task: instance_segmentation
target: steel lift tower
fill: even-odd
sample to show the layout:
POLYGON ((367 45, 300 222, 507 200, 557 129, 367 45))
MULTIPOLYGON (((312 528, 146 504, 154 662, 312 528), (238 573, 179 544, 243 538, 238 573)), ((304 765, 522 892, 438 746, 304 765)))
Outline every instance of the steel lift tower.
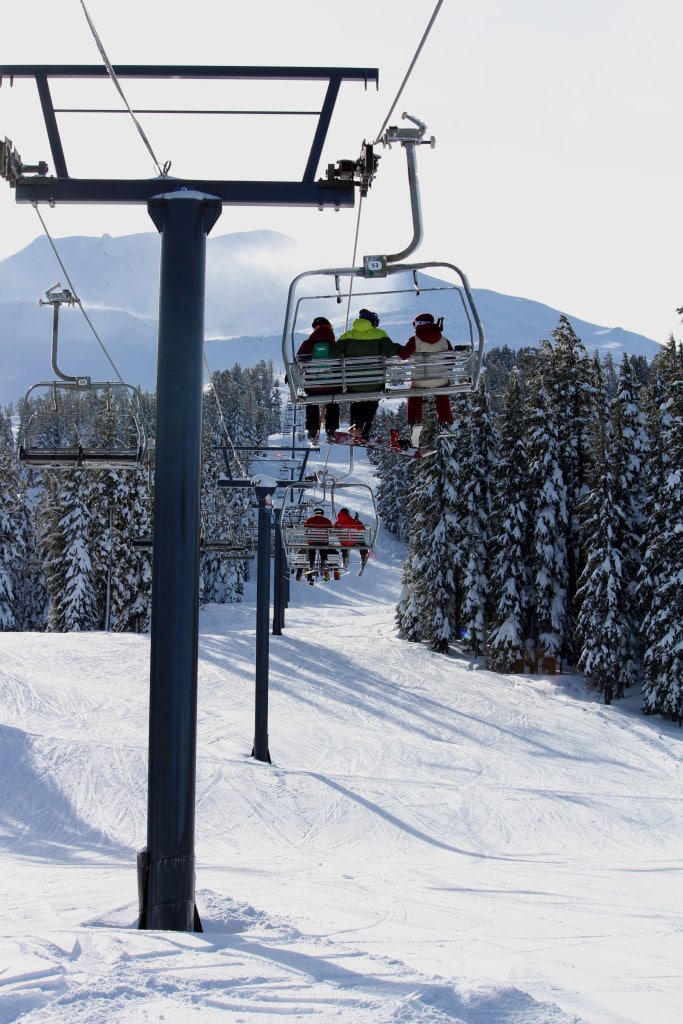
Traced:
MULTIPOLYGON (((328 166, 325 177, 315 178, 341 82, 378 83, 377 68, 224 67, 119 65, 111 68, 104 66, 0 66, 0 84, 31 78, 37 88, 54 174, 44 160, 25 165, 10 140, 0 141, 0 174, 15 191, 17 204, 144 204, 161 237, 151 639, 147 848, 138 856, 139 928, 199 932, 201 923, 195 902, 195 803, 200 530, 201 412, 202 404, 206 238, 225 206, 353 207, 356 187, 367 190, 377 164, 368 145, 357 161, 343 160, 328 166), (53 103, 52 88, 66 80, 80 83, 85 93, 89 82, 112 75, 118 80, 242 81, 248 85, 260 81, 298 81, 327 83, 300 181, 186 180, 169 176, 166 166, 158 177, 140 179, 74 178, 69 174, 59 124, 65 115, 100 113, 92 106, 61 108, 53 103)), ((144 110, 144 114, 228 114, 236 111, 144 110)), ((243 166, 250 156, 240 152, 232 165, 243 166)), ((302 111, 277 110, 266 113, 294 114, 302 111)))

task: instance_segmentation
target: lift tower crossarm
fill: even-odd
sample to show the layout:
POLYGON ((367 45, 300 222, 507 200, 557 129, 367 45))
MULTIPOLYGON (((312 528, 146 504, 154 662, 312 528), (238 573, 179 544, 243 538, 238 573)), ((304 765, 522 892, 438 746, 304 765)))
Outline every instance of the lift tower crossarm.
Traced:
MULTIPOLYGON (((320 109, 312 112, 318 119, 300 181, 245 181, 185 179, 166 176, 148 179, 74 178, 68 173, 57 116, 64 111, 54 105, 50 91, 50 79, 99 79, 109 75, 104 65, 0 65, 0 86, 6 78, 11 85, 16 78, 33 78, 36 82, 55 173, 48 177, 46 164, 43 160, 30 166, 13 163, 10 184, 16 189, 16 203, 146 203, 156 194, 188 189, 213 195, 226 205, 306 207, 354 207, 355 181, 315 179, 340 86, 344 80, 378 84, 378 70, 374 68, 317 67, 313 68, 252 66, 247 67, 176 65, 116 65, 112 68, 118 79, 327 81, 327 89, 320 109)), ((69 108, 69 113, 98 113, 93 107, 69 108)), ((154 113, 217 113, 213 111, 171 111, 160 109, 154 113)), ((298 114, 296 110, 279 110, 267 112, 284 116, 298 114)))

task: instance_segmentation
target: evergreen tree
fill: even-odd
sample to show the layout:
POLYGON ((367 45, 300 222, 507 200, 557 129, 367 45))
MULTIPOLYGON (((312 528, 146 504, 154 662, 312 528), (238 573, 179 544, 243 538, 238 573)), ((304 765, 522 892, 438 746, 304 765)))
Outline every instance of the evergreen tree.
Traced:
POLYGON ((570 632, 572 625, 568 607, 567 511, 566 490, 560 464, 559 438, 554 411, 547 400, 544 388, 539 380, 535 397, 527 402, 527 423, 532 537, 530 558, 532 619, 531 636, 535 649, 544 656, 563 657, 571 646, 570 632))
POLYGON ((90 555, 92 512, 84 497, 83 483, 88 471, 79 469, 67 471, 60 475, 61 487, 56 491, 50 515, 53 525, 49 533, 45 571, 50 604, 48 619, 48 629, 55 632, 84 631, 102 628, 102 617, 98 604, 97 583, 90 555))
POLYGON ((453 578, 450 617, 454 636, 461 638, 466 637, 468 627, 465 613, 466 581, 470 556, 472 529, 470 494, 468 488, 472 469, 472 452, 471 395, 460 395, 451 400, 456 428, 455 433, 439 442, 444 482, 444 492, 448 499, 447 517, 448 559, 453 578))
POLYGON ((656 491, 648 506, 648 530, 646 540, 646 554, 641 571, 641 581, 649 599, 642 627, 646 648, 644 656, 643 710, 647 713, 658 713, 683 724, 683 543, 683 352, 672 337, 655 371, 661 374, 667 397, 660 409, 661 449, 661 477, 655 481, 656 491))
POLYGON ((11 415, 5 413, 0 408, 0 631, 10 631, 17 628, 15 612, 16 591, 15 586, 20 572, 24 543, 24 537, 16 531, 15 526, 19 501, 19 489, 17 475, 14 468, 13 447, 11 428, 11 415))
POLYGON ((549 404, 553 411, 557 434, 557 456, 565 491, 566 522, 564 526, 567 574, 567 613, 569 617, 569 628, 563 647, 563 655, 573 662, 576 655, 574 644, 574 623, 575 596, 584 561, 582 546, 583 531, 577 509, 587 494, 591 465, 591 417, 595 408, 594 395, 594 369, 583 344, 574 331, 569 319, 563 315, 560 319, 558 328, 551 332, 553 343, 545 340, 540 343, 539 352, 544 385, 549 404))
POLYGON ((490 619, 490 555, 492 538, 491 521, 493 498, 493 452, 497 448, 489 411, 486 388, 482 387, 471 397, 469 423, 469 456, 464 467, 464 483, 463 502, 466 510, 463 529, 467 542, 468 555, 463 578, 462 620, 468 648, 478 657, 485 650, 490 619))
POLYGON ((627 584, 630 629, 635 647, 639 631, 639 615, 637 609, 637 577, 643 554, 642 540, 645 522, 645 505, 646 497, 644 468, 648 442, 644 413, 641 407, 641 386, 632 360, 624 355, 619 375, 616 395, 611 405, 612 444, 611 461, 616 473, 618 490, 618 505, 623 510, 624 530, 622 556, 624 560, 624 574, 627 584))
MULTIPOLYGON (((230 559, 213 545, 227 541, 236 528, 249 520, 249 498, 245 491, 222 488, 219 482, 226 476, 226 458, 231 474, 238 478, 249 476, 251 462, 249 453, 237 450, 227 422, 232 421, 234 429, 240 429, 242 407, 251 397, 240 392, 226 371, 212 376, 212 387, 205 395, 203 407, 202 442, 202 506, 204 547, 200 565, 200 600, 204 603, 226 603, 240 600, 244 592, 244 584, 248 576, 249 561, 230 559), (229 408, 224 407, 224 402, 231 403, 229 408)), ((261 394, 269 401, 269 389, 264 385, 261 394)))
POLYGON ((93 497, 90 550, 98 586, 98 604, 102 618, 102 628, 119 632, 143 632, 149 627, 151 607, 151 550, 135 546, 134 540, 152 535, 151 497, 147 485, 145 470, 139 467, 134 469, 109 469, 90 474, 86 484, 92 488, 93 497))
POLYGON ((500 455, 497 466, 495 495, 492 513, 492 625, 488 645, 488 664, 495 671, 508 672, 523 662, 529 629, 530 607, 530 505, 528 491, 526 445, 521 411, 523 407, 519 376, 516 370, 511 375, 505 397, 500 432, 500 455))
POLYGON ((636 609, 641 625, 641 635, 643 635, 643 623, 651 607, 656 603, 658 583, 662 560, 667 561, 660 544, 664 526, 661 499, 666 470, 666 454, 664 450, 664 424, 667 389, 661 370, 655 370, 643 395, 643 405, 646 422, 646 446, 643 477, 644 482, 642 560, 637 574, 636 595, 636 609))
POLYGON ((577 622, 577 638, 581 651, 577 667, 586 675, 590 687, 603 695, 606 704, 621 697, 637 678, 637 625, 632 613, 638 543, 636 532, 640 524, 640 507, 636 497, 640 466, 640 450, 643 438, 638 426, 639 413, 634 401, 634 386, 631 367, 627 360, 623 363, 616 395, 612 401, 609 416, 605 410, 596 422, 593 445, 595 485, 585 502, 586 564, 577 593, 580 609, 577 622))
MULTIPOLYGON (((409 496, 412 484, 412 464, 406 460, 391 453, 368 449, 368 456, 376 468, 379 482, 376 493, 377 511, 385 529, 401 538, 407 538, 410 531, 409 496)), ((388 438, 391 430, 402 431, 406 425, 406 406, 403 402, 397 411, 385 411, 380 408, 375 420, 375 424, 378 436, 388 438)))
POLYGON ((389 531, 404 540, 408 537, 410 529, 409 500, 412 481, 412 464, 392 453, 373 453, 372 459, 378 471, 379 482, 376 493, 377 510, 384 526, 389 531))
POLYGON ((452 495, 445 468, 452 458, 452 439, 440 441, 438 455, 413 464, 413 488, 409 499, 410 522, 410 539, 407 568, 404 572, 404 592, 397 608, 397 626, 401 637, 428 641, 434 650, 445 653, 453 636, 454 576, 449 557, 449 521, 452 515, 452 495))
POLYGON ((36 489, 29 485, 28 480, 33 474, 22 469, 16 472, 18 489, 18 497, 14 518, 14 527, 17 540, 17 550, 22 553, 14 577, 14 608, 16 627, 17 631, 40 631, 45 630, 48 600, 43 565, 43 551, 36 529, 37 518, 35 509, 36 489))
POLYGON ((404 563, 402 575, 402 585, 396 609, 395 620, 400 637, 409 642, 419 642, 422 638, 419 609, 416 599, 416 589, 413 574, 412 560, 409 556, 404 563))

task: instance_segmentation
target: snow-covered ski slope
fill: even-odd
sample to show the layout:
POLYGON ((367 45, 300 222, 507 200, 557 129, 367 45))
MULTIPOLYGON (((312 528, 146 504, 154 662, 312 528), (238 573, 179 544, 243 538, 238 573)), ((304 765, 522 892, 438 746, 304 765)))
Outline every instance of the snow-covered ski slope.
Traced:
MULTIPOLYGON (((609 709, 595 702, 576 677, 504 677, 486 671, 462 655, 446 657, 398 640, 392 623, 405 548, 381 530, 377 550, 361 579, 353 570, 337 582, 315 587, 293 583, 283 636, 270 639, 269 764, 253 761, 255 616, 253 587, 242 605, 203 608, 200 624, 196 849, 197 902, 203 934, 138 932, 135 851, 145 845, 149 638, 108 634, 0 634, 0 754, 3 770, 0 860, 4 898, 0 946, 0 1023, 45 1024, 269 1024, 308 1021, 339 1024, 445 1024, 675 1024, 683 1006, 681 732, 669 723, 639 715, 637 694, 609 709)), ((365 453, 355 452, 356 475, 371 480, 365 453)), ((331 462, 348 469, 348 449, 334 448, 331 462)), ((321 466, 329 452, 325 444, 311 466, 321 466)))

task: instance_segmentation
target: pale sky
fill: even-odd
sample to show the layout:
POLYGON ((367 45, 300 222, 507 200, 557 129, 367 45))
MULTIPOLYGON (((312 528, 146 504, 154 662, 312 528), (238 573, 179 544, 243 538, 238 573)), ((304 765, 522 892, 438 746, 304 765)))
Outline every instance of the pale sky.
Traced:
MULTIPOLYGON (((425 237, 412 258, 456 263, 474 286, 540 301, 594 323, 636 331, 661 342, 683 333, 675 308, 683 304, 681 257, 683 140, 680 130, 680 40, 683 36, 683 8, 678 0, 476 0, 445 0, 390 122, 398 125, 405 110, 425 122, 437 145, 417 150, 425 237)), ((436 0, 382 0, 356 7, 309 0, 251 0, 250 4, 197 0, 179 9, 154 0, 86 0, 87 7, 111 63, 379 67, 380 91, 344 83, 319 171, 342 158, 354 158, 380 130, 436 6, 436 0)), ((306 118, 287 118, 287 135, 266 119, 211 118, 212 139, 191 136, 187 117, 161 123, 140 118, 158 161, 172 160, 171 174, 238 179, 296 178, 309 141, 306 118)), ((36 1, 15 6, 3 25, 3 64, 96 64, 101 60, 79 0, 36 1)), ((265 228, 279 230, 305 245, 300 271, 352 263, 357 212, 225 207, 211 235, 265 228)), ((152 160, 128 117, 104 117, 94 127, 71 120, 65 128, 65 156, 72 175, 102 177, 155 176, 152 160)), ((402 148, 380 149, 379 175, 362 207, 357 255, 396 252, 413 238, 405 159, 402 148)), ((145 207, 65 206, 40 209, 52 236, 122 234, 154 229, 145 207)), ((31 84, 3 82, 0 92, 0 136, 10 138, 27 164, 50 158, 31 84)), ((18 251, 43 232, 31 206, 18 206, 7 183, 0 181, 0 260, 18 251)), ((312 98, 275 84, 262 94, 243 86, 238 105, 308 109, 312 98)), ((113 84, 104 80, 96 99, 103 106, 121 106, 113 84)), ((82 93, 76 99, 83 107, 92 97, 82 93)), ((173 93, 171 103, 180 106, 185 98, 173 93)))

